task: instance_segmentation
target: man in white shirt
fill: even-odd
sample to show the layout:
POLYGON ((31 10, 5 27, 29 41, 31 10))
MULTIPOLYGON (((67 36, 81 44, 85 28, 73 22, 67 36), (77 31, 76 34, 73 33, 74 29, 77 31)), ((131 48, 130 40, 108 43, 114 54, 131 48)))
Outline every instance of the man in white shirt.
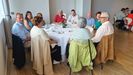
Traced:
POLYGON ((71 11, 71 16, 70 14, 67 20, 67 24, 72 27, 76 27, 79 16, 77 15, 75 10, 73 8, 71 11))
POLYGON ((103 36, 109 35, 114 33, 114 29, 112 24, 110 23, 109 18, 109 14, 106 12, 102 12, 100 18, 100 20, 102 24, 98 29, 96 32, 95 36, 91 39, 94 43, 99 43, 101 40, 103 36))

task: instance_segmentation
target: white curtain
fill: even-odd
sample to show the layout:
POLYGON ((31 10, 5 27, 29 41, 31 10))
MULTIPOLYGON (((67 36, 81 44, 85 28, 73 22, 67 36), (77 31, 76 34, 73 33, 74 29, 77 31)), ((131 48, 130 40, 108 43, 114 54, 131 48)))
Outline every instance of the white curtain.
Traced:
POLYGON ((11 18, 10 14, 9 1, 7 0, 2 0, 3 4, 3 8, 5 16, 4 21, 5 32, 6 34, 6 39, 8 48, 11 48, 12 46, 12 42, 11 29, 11 18))

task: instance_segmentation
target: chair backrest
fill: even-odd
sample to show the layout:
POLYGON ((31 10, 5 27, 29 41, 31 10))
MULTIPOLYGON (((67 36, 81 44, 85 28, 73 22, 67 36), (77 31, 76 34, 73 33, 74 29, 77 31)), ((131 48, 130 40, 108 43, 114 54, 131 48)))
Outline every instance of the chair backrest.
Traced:
POLYGON ((52 67, 51 56, 50 46, 48 40, 47 40, 42 37, 40 36, 42 35, 37 35, 39 36, 33 36, 35 37, 31 36, 31 61, 34 63, 33 66, 37 73, 37 74, 42 75, 42 74, 47 75, 49 75, 47 74, 51 75, 53 75, 53 71, 52 67), (50 73, 52 74, 50 74, 49 73, 50 73))
POLYGON ((128 17, 124 18, 127 20, 127 23, 129 26, 132 21, 132 19, 128 17))
POLYGON ((114 16, 114 22, 118 19, 116 18, 118 17, 114 16))
MULTIPOLYGON (((50 62, 48 61, 49 59, 50 56, 51 58, 50 47, 48 40, 46 40, 42 38, 41 38, 40 34, 39 36, 33 37, 31 37, 31 60, 33 61, 35 57, 38 59, 44 60, 43 61, 42 65, 43 63, 44 65, 50 62), (39 55, 39 56, 38 57, 38 55, 39 55)), ((36 60, 36 59, 35 58, 35 60, 36 60)))
POLYGON ((104 63, 109 60, 114 60, 115 56, 114 58, 114 34, 110 34, 112 35, 108 35, 103 37, 102 38, 100 42, 97 47, 97 57, 96 58, 98 63, 104 63))

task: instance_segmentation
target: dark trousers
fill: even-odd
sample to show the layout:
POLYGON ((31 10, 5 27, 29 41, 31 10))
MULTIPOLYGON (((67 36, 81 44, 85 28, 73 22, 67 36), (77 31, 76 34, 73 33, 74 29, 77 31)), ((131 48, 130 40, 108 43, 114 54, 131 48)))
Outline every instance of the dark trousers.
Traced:
POLYGON ((100 43, 98 41, 97 43, 93 43, 96 49, 98 47, 96 46, 100 43))
POLYGON ((66 58, 68 58, 69 54, 69 48, 70 44, 68 43, 66 47, 66 58))
POLYGON ((50 46, 51 52, 51 54, 52 62, 54 61, 52 60, 61 61, 61 47, 57 45, 53 48, 50 46))
POLYGON ((118 25, 116 26, 120 29, 123 29, 125 24, 123 20, 116 20, 116 22, 118 25))

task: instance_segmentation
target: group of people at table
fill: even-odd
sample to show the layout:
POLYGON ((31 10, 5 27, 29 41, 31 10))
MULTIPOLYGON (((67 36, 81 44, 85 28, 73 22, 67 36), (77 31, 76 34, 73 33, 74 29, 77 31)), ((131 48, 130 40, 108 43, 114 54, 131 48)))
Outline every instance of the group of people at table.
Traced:
MULTIPOLYGON (((114 30, 113 26, 109 20, 110 17, 108 12, 99 12, 96 14, 97 18, 96 20, 90 17, 90 14, 88 14, 88 18, 81 17, 77 15, 75 10, 73 8, 71 11, 71 15, 67 18, 65 14, 61 11, 56 15, 54 19, 55 25, 64 25, 62 26, 73 28, 70 38, 68 43, 70 44, 69 49, 68 61, 72 70, 72 72, 77 72, 81 71, 84 66, 86 67, 86 70, 88 70, 92 69, 92 63, 89 50, 90 50, 92 55, 92 59, 95 59, 98 53, 97 50, 96 51, 98 45, 104 36, 113 35, 114 31, 114 30), (95 32, 94 36, 93 34, 92 36, 90 28, 94 28, 95 32)), ((45 23, 45 21, 44 21, 41 13, 38 13, 33 19, 32 14, 29 10, 28 12, 27 10, 25 18, 23 21, 23 16, 21 13, 17 13, 16 16, 16 21, 13 26, 11 31, 12 31, 13 47, 13 51, 14 65, 15 63, 16 67, 21 68, 24 66, 25 62, 24 44, 29 41, 32 41, 30 42, 31 46, 31 60, 33 63, 33 68, 36 72, 37 74, 42 75, 42 74, 49 75, 54 75, 52 65, 50 45, 52 44, 56 44, 58 42, 50 38, 48 34, 42 27, 45 23), (21 40, 16 40, 16 39, 20 39, 21 40)), ((113 58, 110 58, 109 60, 114 60, 114 56, 113 58)), ((106 55, 106 57, 108 61, 108 59, 108 55, 106 55)))
POLYGON ((133 10, 131 10, 127 7, 128 8, 123 8, 118 12, 115 14, 114 19, 115 17, 115 22, 118 28, 124 30, 133 31, 133 10))

